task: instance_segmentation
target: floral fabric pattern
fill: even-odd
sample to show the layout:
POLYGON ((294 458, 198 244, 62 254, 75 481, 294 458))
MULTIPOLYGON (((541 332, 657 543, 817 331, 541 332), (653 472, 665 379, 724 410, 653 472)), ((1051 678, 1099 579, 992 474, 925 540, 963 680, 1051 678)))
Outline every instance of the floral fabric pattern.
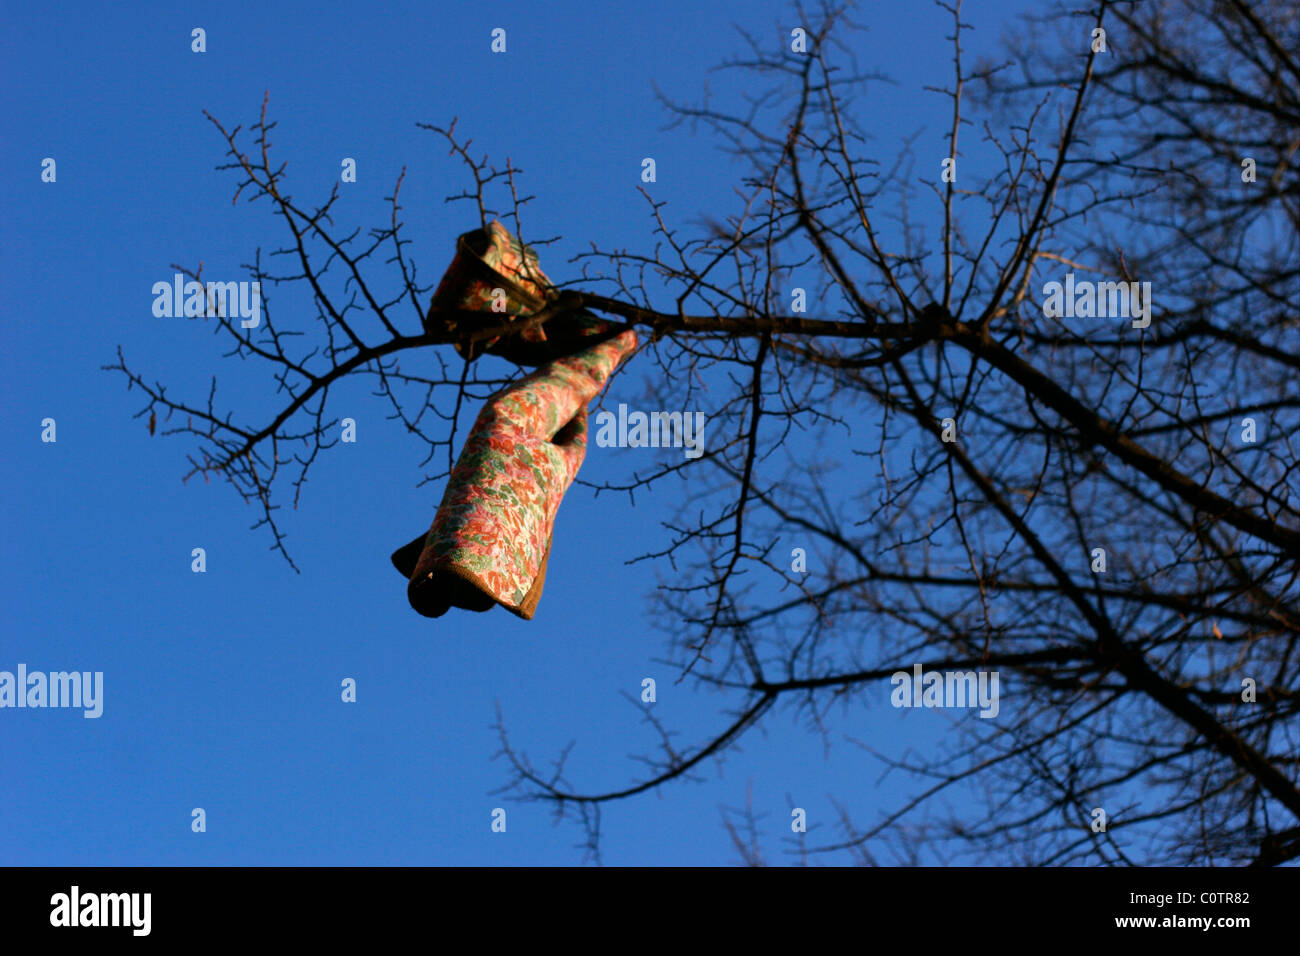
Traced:
MULTIPOLYGON (((479 414, 455 466, 409 583, 411 588, 451 590, 465 581, 526 620, 533 617, 558 509, 584 458, 587 442, 587 407, 622 360, 637 348, 636 333, 628 329, 611 338, 605 337, 614 328, 606 323, 592 323, 591 331, 605 340, 547 364, 491 397, 479 414)), ((412 605, 432 617, 446 611, 445 601, 435 601, 432 611, 422 609, 413 596, 412 605)))
MULTIPOLYGON (((449 311, 466 310, 481 313, 484 325, 496 325, 515 317, 525 316, 543 307, 553 294, 554 285, 541 269, 536 254, 494 219, 487 228, 463 234, 457 239, 457 253, 434 293, 426 323, 427 327, 437 326, 452 332, 458 331, 458 319, 438 315, 449 311), (504 290, 504 312, 493 312, 494 288, 504 290)), ((540 326, 521 331, 517 337, 528 342, 544 342, 547 336, 540 326)), ((501 340, 497 337, 476 345, 475 354, 489 350, 501 340)), ((456 348, 467 358, 471 357, 459 343, 456 348)))

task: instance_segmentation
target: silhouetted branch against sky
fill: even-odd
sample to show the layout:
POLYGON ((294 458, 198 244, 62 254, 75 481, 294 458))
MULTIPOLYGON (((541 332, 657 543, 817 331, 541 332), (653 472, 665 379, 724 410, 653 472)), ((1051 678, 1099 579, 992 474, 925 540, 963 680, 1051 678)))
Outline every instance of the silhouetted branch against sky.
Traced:
MULTIPOLYGON (((674 679, 715 690, 723 701, 713 722, 676 730, 658 716, 654 688, 633 702, 659 746, 625 779, 611 761, 574 757, 537 770, 497 715, 508 793, 548 802, 582 826, 584 852, 599 858, 601 806, 680 788, 780 714, 910 780, 910 799, 882 808, 839 793, 840 819, 811 828, 792 804, 790 845, 762 846, 753 806, 721 811, 740 861, 760 866, 782 851, 799 860, 1275 864, 1298 857, 1300 566, 1300 318, 1300 16, 1290 4, 1157 0, 1041 10, 1005 27, 1004 54, 972 58, 964 7, 945 4, 951 62, 931 64, 925 89, 943 106, 941 130, 883 112, 872 96, 887 80, 870 69, 870 14, 834 4, 790 8, 793 27, 744 33, 749 52, 718 65, 718 80, 740 82, 744 97, 660 98, 672 133, 731 157, 732 205, 686 210, 660 199, 654 156, 640 164, 645 217, 638 240, 547 265, 562 292, 531 325, 586 307, 640 330, 642 344, 607 394, 643 387, 646 407, 700 413, 708 427, 701 453, 578 484, 633 501, 669 484, 681 506, 662 515, 665 540, 635 558, 658 575, 651 623, 663 630, 674 679), (893 753, 857 738, 846 715, 883 704, 953 710, 952 725, 929 752, 893 753)), ((501 362, 459 358, 456 332, 424 328, 432 285, 418 278, 401 199, 406 163, 375 229, 344 231, 334 221, 341 184, 319 203, 290 193, 289 142, 272 142, 274 102, 247 129, 211 116, 238 199, 268 202, 278 220, 279 244, 246 267, 262 291, 259 323, 228 312, 212 319, 225 354, 265 373, 275 400, 239 414, 224 407, 216 382, 187 396, 116 360, 161 434, 191 438, 190 475, 222 477, 257 508, 276 548, 291 562, 281 505, 301 500, 311 468, 341 441, 330 398, 341 382, 362 377, 424 449, 425 482, 439 482, 455 464, 461 419, 517 374, 501 362), (290 289, 311 300, 314 315, 281 312, 290 289)), ((524 154, 488 159, 458 120, 420 124, 464 168, 464 189, 448 188, 472 228, 496 219, 543 253, 555 238, 529 216, 524 154)), ((203 283, 202 265, 177 271, 203 283)), ((484 341, 520 324, 475 333, 484 341)))

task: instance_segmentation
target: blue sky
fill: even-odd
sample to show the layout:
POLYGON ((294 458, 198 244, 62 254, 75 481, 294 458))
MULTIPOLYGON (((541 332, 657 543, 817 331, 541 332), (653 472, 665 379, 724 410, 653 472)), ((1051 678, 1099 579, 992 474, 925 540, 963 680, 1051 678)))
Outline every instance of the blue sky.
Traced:
MULTIPOLYGON (((492 793, 508 779, 492 726, 498 701, 514 741, 542 765, 572 739, 569 775, 577 787, 617 788, 642 772, 631 758, 655 742, 623 694, 638 695, 644 676, 658 680, 657 717, 692 741, 726 724, 725 701, 664 666, 665 637, 649 617, 655 573, 626 561, 666 540, 660 523, 680 501, 681 486, 667 482, 635 502, 575 487, 565 499, 538 618, 526 623, 502 611, 427 621, 413 612, 387 555, 429 525, 441 488, 419 488, 421 449, 388 420, 364 381, 341 389, 333 413, 357 418, 358 442, 327 454, 285 524, 298 575, 250 527, 258 515, 224 483, 181 482, 192 442, 149 434, 121 375, 103 370, 121 345, 131 365, 186 397, 201 398, 217 372, 225 397, 252 418, 271 404, 266 380, 219 358, 221 347, 202 323, 153 316, 151 285, 172 278, 171 263, 205 264, 205 277, 239 279, 254 250, 283 243, 263 204, 231 206, 235 177, 217 170, 225 145, 201 112, 247 127, 269 89, 275 146, 303 202, 325 198, 345 156, 356 158, 359 182, 342 187, 341 222, 378 225, 401 167, 408 237, 427 283, 448 264, 456 234, 477 226, 471 207, 442 200, 466 187, 463 170, 419 123, 458 123, 476 151, 522 167, 534 231, 564 238, 543 252, 543 266, 557 282, 577 277, 569 258, 588 245, 649 248, 649 221, 638 189, 641 157, 657 158, 656 195, 681 225, 731 209, 738 167, 707 134, 669 130, 651 84, 680 99, 697 100, 711 68, 746 49, 733 24, 775 44, 798 22, 786 3, 660 3, 4 5, 0 163, 7 189, 0 276, 7 305, 0 374, 4 551, 0 551, 0 669, 103 671, 105 701, 99 720, 68 710, 0 710, 0 863, 38 865, 578 864, 580 831, 552 821, 548 808, 492 793), (491 54, 489 32, 507 29, 507 53, 491 54), (507 833, 490 831, 492 808, 507 809, 507 833), (357 680, 358 702, 340 701, 342 678, 357 680), (207 573, 191 573, 193 547, 207 550, 207 573), (192 28, 206 30, 207 53, 190 52, 192 28), (41 182, 43 158, 57 160, 57 182, 41 182), (190 832, 194 807, 205 808, 207 832, 190 832), (41 442, 44 418, 56 420, 57 442, 41 442)), ((606 807, 603 855, 607 864, 731 864, 737 861, 718 812, 752 795, 771 862, 783 863, 792 804, 806 808, 815 837, 831 832, 835 798, 867 823, 913 790, 843 738, 856 736, 893 755, 935 739, 950 716, 893 711, 883 683, 877 706, 840 712, 827 749, 797 714, 779 708, 702 779, 606 807)), ((886 157, 912 133, 940 147, 948 103, 922 87, 948 81, 950 19, 937 6, 872 3, 860 63, 890 75, 861 105, 886 157)), ((991 51, 1016 6, 994 2, 970 11, 969 53, 991 51)), ((644 450, 591 448, 582 478, 611 481, 647 464, 644 450)), ((636 400, 645 363, 605 403, 636 400)))

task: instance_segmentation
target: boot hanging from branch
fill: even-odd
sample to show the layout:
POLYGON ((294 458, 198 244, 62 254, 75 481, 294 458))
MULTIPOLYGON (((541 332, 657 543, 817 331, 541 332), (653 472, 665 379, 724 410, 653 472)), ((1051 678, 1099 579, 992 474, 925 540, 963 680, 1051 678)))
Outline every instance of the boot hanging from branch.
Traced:
POLYGON ((392 554, 392 563, 408 580, 408 598, 415 611, 436 618, 453 606, 483 612, 498 604, 525 619, 532 619, 542 592, 556 513, 586 454, 587 407, 622 361, 637 349, 637 333, 584 310, 565 307, 565 298, 542 273, 535 255, 495 220, 487 228, 460 235, 455 258, 434 294, 425 328, 456 333, 456 349, 469 361, 486 352, 525 366, 537 366, 536 371, 489 398, 474 423, 451 474, 431 528, 392 554), (519 321, 520 332, 483 338, 479 333, 500 327, 504 322, 519 321))

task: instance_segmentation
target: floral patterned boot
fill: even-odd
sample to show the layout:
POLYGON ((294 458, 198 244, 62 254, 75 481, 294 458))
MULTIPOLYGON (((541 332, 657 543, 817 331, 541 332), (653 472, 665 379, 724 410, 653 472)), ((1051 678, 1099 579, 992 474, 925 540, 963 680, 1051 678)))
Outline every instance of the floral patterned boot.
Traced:
POLYGON ((485 353, 496 355, 523 366, 536 367, 577 350, 597 319, 590 312, 566 310, 545 323, 472 342, 466 336, 523 320, 556 301, 561 293, 541 269, 536 254, 498 221, 494 220, 485 227, 458 236, 456 254, 435 291, 423 324, 428 332, 456 336, 455 348, 464 359, 473 360, 485 353))
POLYGON ((490 398, 479 414, 455 466, 430 531, 392 554, 393 564, 409 579, 408 597, 412 606, 424 616, 439 617, 453 606, 484 612, 497 603, 524 619, 532 619, 542 591, 556 513, 585 456, 587 437, 587 407, 620 363, 636 349, 637 337, 631 329, 612 334, 616 327, 597 321, 581 325, 593 345, 551 362, 490 398))

